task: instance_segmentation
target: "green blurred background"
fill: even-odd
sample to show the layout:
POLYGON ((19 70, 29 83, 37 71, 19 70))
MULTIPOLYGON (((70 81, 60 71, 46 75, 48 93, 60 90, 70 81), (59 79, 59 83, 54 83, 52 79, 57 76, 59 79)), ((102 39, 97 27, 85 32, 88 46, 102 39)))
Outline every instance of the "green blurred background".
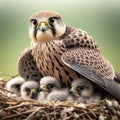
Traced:
POLYGON ((28 32, 28 27, 29 19, 30 15, 37 11, 43 10, 47 9, 55 11, 61 14, 65 22, 70 25, 76 27, 80 28, 88 32, 97 42, 98 43, 102 53, 113 65, 116 71, 120 73, 120 19, 120 0, 18 0, 0 0, 0 72, 9 74, 13 75, 17 73, 17 64, 19 56, 23 49, 30 45, 31 40, 29 39, 28 32))

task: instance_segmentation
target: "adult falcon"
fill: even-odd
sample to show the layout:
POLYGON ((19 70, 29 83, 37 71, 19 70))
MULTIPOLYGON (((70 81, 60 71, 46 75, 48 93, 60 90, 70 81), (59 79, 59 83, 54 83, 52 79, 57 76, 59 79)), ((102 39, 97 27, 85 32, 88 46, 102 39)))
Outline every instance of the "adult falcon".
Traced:
POLYGON ((26 79, 30 79, 39 80, 43 76, 53 76, 57 79, 60 80, 61 84, 70 87, 72 81, 83 76, 89 79, 109 92, 117 98, 120 99, 120 89, 119 85, 115 81, 115 79, 119 81, 120 79, 116 74, 113 67, 109 62, 109 61, 105 59, 101 53, 97 44, 95 40, 84 31, 83 30, 72 27, 69 26, 64 23, 61 17, 58 13, 52 11, 46 10, 45 11, 41 11, 33 14, 30 18, 29 27, 29 35, 32 41, 31 46, 24 51, 20 57, 18 65, 19 70, 19 74, 24 78, 26 79))

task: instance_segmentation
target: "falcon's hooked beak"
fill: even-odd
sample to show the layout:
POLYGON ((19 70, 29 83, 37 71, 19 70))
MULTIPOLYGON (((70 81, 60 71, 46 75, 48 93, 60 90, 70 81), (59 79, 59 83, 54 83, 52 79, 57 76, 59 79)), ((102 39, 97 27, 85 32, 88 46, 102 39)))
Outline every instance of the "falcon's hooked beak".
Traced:
POLYGON ((49 26, 47 22, 43 21, 39 23, 38 28, 44 33, 47 29, 48 31, 49 26))

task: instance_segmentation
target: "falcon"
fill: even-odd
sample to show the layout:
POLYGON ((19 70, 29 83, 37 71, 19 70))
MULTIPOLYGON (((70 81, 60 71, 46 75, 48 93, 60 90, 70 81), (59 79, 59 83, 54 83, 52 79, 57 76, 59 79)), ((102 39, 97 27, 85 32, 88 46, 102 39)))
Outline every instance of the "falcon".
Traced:
POLYGON ((91 103, 96 102, 101 100, 101 93, 97 92, 96 91, 94 88, 95 87, 92 82, 87 79, 83 78, 81 78, 73 81, 71 86, 72 86, 70 90, 70 94, 71 92, 73 97, 78 103, 91 103))
POLYGON ((21 86, 25 81, 23 78, 19 77, 14 77, 16 78, 13 78, 8 81, 7 82, 5 86, 5 88, 9 91, 13 93, 8 93, 6 94, 10 97, 14 96, 12 97, 16 96, 20 96, 20 92, 21 86))
POLYGON ((46 76, 40 79, 40 84, 39 91, 40 91, 37 99, 40 101, 41 101, 44 100, 42 101, 46 100, 47 97, 49 93, 50 93, 54 90, 58 90, 61 89, 61 85, 59 81, 54 77, 50 76, 46 76))
POLYGON ((39 88, 40 92, 38 98, 38 100, 42 100, 46 99, 45 100, 57 101, 74 100, 71 98, 73 97, 69 95, 69 89, 67 88, 62 88, 60 82, 55 78, 51 76, 47 76, 43 77, 40 81, 40 90, 39 88))
POLYGON ((95 40, 86 32, 80 29, 75 28, 65 24, 63 20, 62 19, 61 15, 53 11, 45 10, 44 11, 40 11, 35 13, 30 17, 29 26, 29 36, 31 39, 31 44, 22 54, 19 59, 18 68, 19 73, 23 78, 27 79, 31 79, 38 80, 42 77, 47 76, 53 76, 59 80, 62 85, 62 86, 66 86, 70 87, 72 82, 76 79, 81 78, 79 77, 83 76, 100 86, 117 98, 120 99, 120 87, 116 81, 117 78, 119 82, 120 80, 113 67, 107 59, 102 55, 98 46, 95 40))
POLYGON ((25 99, 37 99, 39 92, 39 84, 37 82, 30 80, 31 81, 27 81, 23 84, 22 84, 20 92, 21 93, 21 97, 25 99))
POLYGON ((50 76, 47 76, 43 77, 40 81, 40 86, 39 90, 41 91, 48 92, 52 92, 50 91, 61 89, 61 85, 59 81, 54 77, 50 76))

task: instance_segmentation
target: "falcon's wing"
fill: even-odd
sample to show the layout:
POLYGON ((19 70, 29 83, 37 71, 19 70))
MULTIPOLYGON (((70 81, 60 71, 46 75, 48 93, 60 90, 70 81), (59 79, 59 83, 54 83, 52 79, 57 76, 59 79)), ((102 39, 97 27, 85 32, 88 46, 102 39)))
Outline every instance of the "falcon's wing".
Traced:
POLYGON ((22 54, 19 59, 18 66, 18 71, 21 77, 22 77, 26 80, 34 80, 39 81, 42 76, 38 71, 35 63, 32 54, 31 56, 31 52, 30 48, 26 48, 22 54))
POLYGON ((119 99, 120 99, 120 88, 119 84, 117 84, 114 80, 115 75, 114 70, 111 64, 97 51, 93 49, 80 47, 75 47, 68 49, 62 56, 62 60, 64 63, 65 64, 77 72, 81 74, 92 81, 100 86, 109 92, 114 96, 119 99))
POLYGON ((116 72, 115 75, 115 76, 114 80, 118 83, 120 84, 120 74, 116 72))

